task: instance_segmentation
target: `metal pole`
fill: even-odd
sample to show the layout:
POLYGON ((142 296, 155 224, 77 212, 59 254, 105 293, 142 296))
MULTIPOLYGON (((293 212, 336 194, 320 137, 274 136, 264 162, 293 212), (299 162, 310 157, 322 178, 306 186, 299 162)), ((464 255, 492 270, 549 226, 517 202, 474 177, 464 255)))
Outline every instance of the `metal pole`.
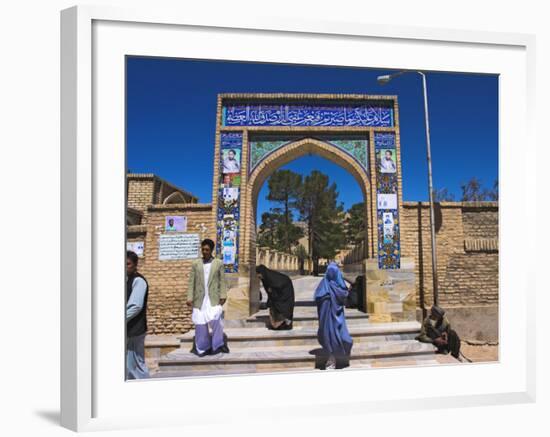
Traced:
POLYGON ((433 282, 433 296, 435 305, 439 305, 438 288, 437 263, 436 248, 435 223, 432 175, 431 152, 429 122, 428 109, 426 75, 422 72, 418 72, 422 77, 423 84, 424 102, 426 133, 427 154, 428 172, 429 193, 430 213, 431 241, 432 243, 432 260, 433 282))

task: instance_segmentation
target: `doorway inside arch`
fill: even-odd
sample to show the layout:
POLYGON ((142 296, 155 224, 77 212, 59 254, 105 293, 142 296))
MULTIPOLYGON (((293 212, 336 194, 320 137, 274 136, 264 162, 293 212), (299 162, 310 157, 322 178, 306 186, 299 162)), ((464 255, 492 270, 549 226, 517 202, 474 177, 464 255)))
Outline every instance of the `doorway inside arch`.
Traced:
POLYGON ((254 200, 255 209, 256 261, 289 273, 302 276, 323 274, 328 263, 332 261, 343 267, 348 254, 359 246, 367 248, 368 234, 365 193, 352 175, 348 171, 332 161, 312 153, 295 159, 275 169, 263 183, 254 200), (282 255, 295 257, 289 262, 278 262, 282 255))

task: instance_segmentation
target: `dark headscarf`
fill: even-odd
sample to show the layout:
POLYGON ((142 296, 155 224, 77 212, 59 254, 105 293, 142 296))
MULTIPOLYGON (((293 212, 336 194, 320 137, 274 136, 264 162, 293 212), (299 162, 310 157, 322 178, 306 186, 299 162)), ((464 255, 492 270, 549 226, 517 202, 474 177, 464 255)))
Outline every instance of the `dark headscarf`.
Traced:
POLYGON ((268 268, 264 265, 260 265, 256 267, 256 272, 262 274, 262 283, 265 290, 271 289, 271 293, 268 292, 267 308, 272 308, 278 313, 282 315, 287 319, 293 320, 293 312, 295 300, 294 295, 294 290, 292 280, 286 275, 268 268))
POLYGON ((434 305, 431 308, 431 313, 437 317, 439 319, 441 319, 445 314, 445 309, 444 311, 441 307, 434 305))

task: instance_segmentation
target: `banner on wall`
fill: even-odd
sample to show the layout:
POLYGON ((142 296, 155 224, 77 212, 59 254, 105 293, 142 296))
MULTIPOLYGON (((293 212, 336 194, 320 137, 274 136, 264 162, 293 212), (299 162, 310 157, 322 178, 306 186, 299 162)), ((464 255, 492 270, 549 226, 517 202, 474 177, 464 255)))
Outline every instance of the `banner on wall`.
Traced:
POLYGON ((220 137, 220 188, 218 192, 217 218, 218 222, 217 231, 217 253, 221 254, 226 272, 231 273, 238 271, 238 242, 240 211, 240 199, 242 142, 243 138, 241 132, 223 132, 220 137))
POLYGON ((166 233, 159 236, 159 260, 173 260, 192 259, 200 257, 200 239, 199 234, 172 234, 166 233))
POLYGON ((187 232, 187 217, 183 216, 166 216, 165 221, 165 231, 170 232, 187 232))
POLYGON ((392 243, 394 238, 394 222, 393 213, 389 212, 385 213, 383 213, 383 231, 384 243, 387 244, 392 243))
POLYGON ((127 242, 127 249, 128 251, 132 251, 138 255, 138 257, 143 257, 144 247, 144 242, 142 241, 138 241, 136 242, 127 242))
POLYGON ((395 154, 395 149, 380 149, 380 173, 396 173, 397 170, 395 154))
POLYGON ((396 210, 397 208, 397 195, 395 194, 379 194, 377 195, 378 203, 378 208, 379 210, 388 209, 392 209, 396 210))
POLYGON ((388 269, 400 268, 401 247, 400 242, 400 228, 398 202, 398 198, 397 155, 395 136, 394 132, 375 132, 376 165, 377 211, 378 223, 378 264, 379 268, 388 269))
POLYGON ((240 173, 241 167, 241 150, 235 147, 235 148, 222 149, 222 174, 231 174, 240 173))

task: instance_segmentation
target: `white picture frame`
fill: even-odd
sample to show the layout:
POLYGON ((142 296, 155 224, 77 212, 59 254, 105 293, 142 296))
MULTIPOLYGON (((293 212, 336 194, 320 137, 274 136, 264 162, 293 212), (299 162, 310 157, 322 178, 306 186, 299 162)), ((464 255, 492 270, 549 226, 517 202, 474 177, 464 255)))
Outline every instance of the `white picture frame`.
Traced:
POLYGON ((216 417, 215 423, 268 420, 274 411, 288 417, 416 409, 482 405, 533 402, 535 397, 535 343, 526 333, 534 330, 535 317, 533 305, 535 272, 518 249, 534 247, 533 235, 520 233, 523 223, 536 219, 537 207, 521 208, 536 204, 535 172, 526 173, 525 156, 536 153, 533 129, 534 80, 534 37, 530 35, 378 25, 260 17, 227 20, 218 14, 191 15, 185 11, 133 10, 79 5, 61 12, 61 206, 61 296, 61 424, 67 428, 80 431, 133 427, 201 424, 208 416, 201 408, 213 388, 233 395, 216 417), (364 66, 392 68, 500 73, 499 121, 500 153, 500 359, 498 363, 397 369, 353 370, 329 374, 318 372, 124 382, 124 297, 122 292, 124 281, 124 164, 124 55, 160 56, 364 66), (247 394, 260 381, 268 396, 261 403, 247 394), (345 402, 329 395, 348 388, 345 402), (290 401, 281 389, 282 385, 294 391, 290 401), (153 405, 140 405, 139 399, 157 399, 153 405), (445 385, 425 383, 432 379, 445 380, 445 385), (514 153, 513 145, 522 143, 521 153, 514 153), (528 280, 514 271, 530 275, 528 280))

